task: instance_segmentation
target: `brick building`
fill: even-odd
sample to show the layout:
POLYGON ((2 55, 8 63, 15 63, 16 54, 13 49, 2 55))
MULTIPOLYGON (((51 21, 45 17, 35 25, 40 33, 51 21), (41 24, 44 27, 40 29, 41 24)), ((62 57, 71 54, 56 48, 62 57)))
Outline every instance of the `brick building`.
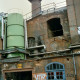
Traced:
MULTIPOLYGON (((28 18, 27 19, 25 24, 25 32, 23 36, 25 36, 24 42, 25 47, 23 49, 22 46, 16 46, 17 39, 16 37, 16 41, 13 43, 15 44, 14 46, 8 45, 8 42, 9 36, 13 37, 10 34, 8 37, 8 28, 7 30, 4 29, 5 32, 6 30, 7 35, 7 36, 5 35, 7 39, 6 40, 5 38, 6 42, 4 45, 4 41, 5 42, 3 37, 1 33, 0 36, 1 34, 0 45, 0 66, 1 64, 0 71, 1 69, 0 76, 1 80, 80 80, 80 65, 79 61, 80 55, 80 34, 79 30, 80 26, 79 19, 80 8, 79 10, 80 4, 79 6, 80 1, 78 0, 77 1, 73 0, 66 0, 67 4, 67 6, 58 8, 55 7, 55 4, 52 8, 42 11, 41 10, 41 0, 29 0, 32 4, 32 16, 28 18), (5 49, 4 47, 6 43, 6 45, 7 45, 5 49), (15 56, 13 54, 19 54, 15 56)), ((7 26, 9 27, 11 23, 6 22, 7 26)), ((20 23, 18 22, 20 26, 24 25, 20 23)), ((7 18, 8 21, 9 17, 7 17, 3 18, 3 19, 7 18)), ((11 19, 15 20, 12 16, 11 19)), ((18 34, 17 36, 20 40, 21 38, 20 39, 18 34)), ((14 24, 13 22, 12 26, 14 24)), ((3 33, 4 35, 4 32, 1 32, 3 33)), ((6 26, 5 24, 4 26, 6 26)), ((17 19, 18 21, 18 18, 17 19)))

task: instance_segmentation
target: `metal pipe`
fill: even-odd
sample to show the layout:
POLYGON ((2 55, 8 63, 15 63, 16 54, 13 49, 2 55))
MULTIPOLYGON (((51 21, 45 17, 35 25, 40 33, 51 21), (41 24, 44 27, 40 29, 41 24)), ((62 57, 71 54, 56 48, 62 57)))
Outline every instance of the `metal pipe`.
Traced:
POLYGON ((26 19, 25 18, 24 23, 25 35, 25 49, 28 48, 28 40, 27 37, 28 39, 27 34, 27 28, 26 19))
POLYGON ((4 20, 2 16, 2 33, 1 36, 3 40, 4 34, 4 20))
POLYGON ((5 48, 4 37, 5 37, 4 34, 4 19, 2 17, 2 33, 3 45, 3 51, 5 48))
POLYGON ((73 60, 74 66, 75 76, 75 80, 77 80, 77 75, 76 64, 74 54, 73 55, 73 60))
POLYGON ((4 20, 5 28, 4 33, 3 44, 3 50, 5 50, 7 45, 6 44, 6 39, 7 41, 6 36, 6 20, 4 20))

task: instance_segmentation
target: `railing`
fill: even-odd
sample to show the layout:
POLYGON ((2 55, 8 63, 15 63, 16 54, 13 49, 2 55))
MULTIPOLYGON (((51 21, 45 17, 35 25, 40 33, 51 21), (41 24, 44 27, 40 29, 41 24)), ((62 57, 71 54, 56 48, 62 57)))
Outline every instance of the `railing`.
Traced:
POLYGON ((7 12, 8 14, 13 13, 18 13, 23 14, 23 10, 18 8, 12 8, 14 9, 9 9, 7 12))
POLYGON ((24 19, 29 20, 39 15, 44 15, 50 13, 52 13, 56 11, 65 6, 66 6, 66 1, 61 2, 56 4, 54 2, 49 4, 47 4, 37 8, 34 10, 24 15, 24 19), (41 11, 35 14, 32 14, 32 12, 35 12, 39 9, 41 8, 41 11))

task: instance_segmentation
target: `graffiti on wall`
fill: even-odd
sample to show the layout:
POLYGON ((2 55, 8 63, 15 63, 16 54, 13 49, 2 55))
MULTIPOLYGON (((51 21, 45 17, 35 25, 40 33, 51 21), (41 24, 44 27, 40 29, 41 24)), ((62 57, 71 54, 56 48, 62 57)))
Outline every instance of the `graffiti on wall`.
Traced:
POLYGON ((33 74, 33 76, 35 79, 36 80, 46 80, 47 74, 45 73, 40 73, 36 74, 33 74))

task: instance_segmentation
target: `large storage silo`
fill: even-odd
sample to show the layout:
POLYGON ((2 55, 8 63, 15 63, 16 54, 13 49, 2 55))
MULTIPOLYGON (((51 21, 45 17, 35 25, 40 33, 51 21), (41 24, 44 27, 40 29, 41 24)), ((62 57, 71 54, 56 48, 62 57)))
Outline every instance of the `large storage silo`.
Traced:
MULTIPOLYGON (((8 15, 7 22, 7 49, 10 49, 15 48, 15 47, 24 49, 24 30, 23 17, 21 14, 16 13, 12 13, 8 15)), ((12 57, 15 57, 15 54, 17 55, 15 52, 14 56, 13 54, 12 57)), ((9 53, 8 57, 11 57, 11 53, 10 55, 9 53)), ((19 53, 18 52, 18 54, 19 54, 19 53)), ((21 54, 20 53, 20 55, 21 55, 21 54)))

